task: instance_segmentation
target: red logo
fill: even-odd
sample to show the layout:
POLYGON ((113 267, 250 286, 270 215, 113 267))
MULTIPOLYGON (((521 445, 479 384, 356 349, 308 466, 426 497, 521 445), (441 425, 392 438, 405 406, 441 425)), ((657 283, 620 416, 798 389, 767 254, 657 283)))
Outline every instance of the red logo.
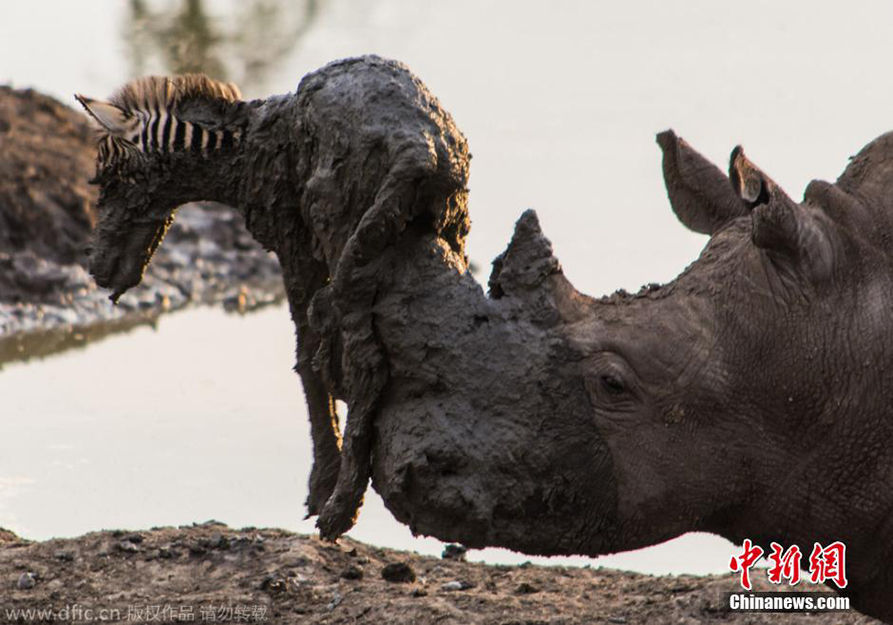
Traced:
POLYGON ((743 542, 744 551, 741 556, 735 557, 733 555, 729 565, 731 570, 736 572, 740 570, 740 582, 742 587, 747 590, 751 590, 752 586, 750 580, 750 570, 762 556, 764 552, 762 548, 758 546, 753 546, 750 539, 745 539, 743 542))
POLYGON ((841 589, 845 588, 848 583, 845 572, 845 545, 840 541, 836 541, 823 549, 819 543, 815 543, 809 558, 810 571, 810 581, 817 583, 831 581, 841 589))
POLYGON ((775 584, 779 584, 786 578, 791 586, 796 585, 800 582, 800 563, 802 558, 802 554, 798 546, 794 545, 790 547, 785 551, 780 544, 773 542, 770 545, 772 551, 768 556, 771 564, 768 570, 768 578, 771 583, 775 584))
MULTIPOLYGON (((819 543, 815 543, 808 560, 809 568, 809 581, 814 584, 831 581, 841 589, 846 587, 848 582, 845 571, 845 545, 840 541, 836 541, 823 548, 819 543)), ((773 584, 780 584, 785 580, 791 585, 797 585, 801 580, 801 563, 803 555, 798 546, 794 545, 786 549, 776 542, 770 543, 771 552, 767 555, 770 567, 767 570, 768 581, 773 584)), ((731 558, 729 566, 732 571, 740 573, 740 585, 747 590, 752 590, 750 571, 764 555, 764 550, 749 539, 744 539, 742 553, 731 558)))

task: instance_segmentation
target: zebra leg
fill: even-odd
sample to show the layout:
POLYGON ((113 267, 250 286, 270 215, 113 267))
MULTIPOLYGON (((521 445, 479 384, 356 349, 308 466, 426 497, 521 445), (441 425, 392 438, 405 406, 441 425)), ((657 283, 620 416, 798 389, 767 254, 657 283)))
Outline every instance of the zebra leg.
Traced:
POLYGON ((297 370, 301 378, 308 410, 313 448, 313 461, 309 481, 307 498, 305 502, 307 510, 305 519, 319 514, 334 489, 339 473, 341 440, 334 398, 329 392, 321 377, 312 367, 312 358, 318 346, 319 340, 312 332, 306 323, 306 311, 300 333, 297 370))
MULTIPOLYGON (((333 396, 323 376, 313 367, 313 359, 320 346, 321 336, 308 320, 308 310, 311 297, 327 283, 328 272, 324 264, 311 258, 308 253, 309 245, 308 241, 300 241, 292 253, 294 258, 301 259, 296 268, 300 279, 290 275, 285 276, 292 319, 297 330, 296 371, 301 378, 308 412, 313 449, 313 460, 306 503, 308 517, 319 514, 334 489, 339 471, 341 439, 333 396)), ((283 273, 290 273, 284 264, 283 273)))
POLYGON ((380 396, 388 380, 387 360, 374 331, 372 310, 380 285, 386 278, 379 269, 383 254, 400 236, 416 210, 420 187, 433 174, 434 162, 408 150, 402 161, 398 161, 385 179, 372 206, 363 216, 358 226, 345 245, 331 284, 326 290, 331 301, 329 309, 337 312, 343 344, 341 359, 349 411, 346 420, 339 475, 335 489, 319 516, 317 525, 323 538, 333 540, 351 528, 356 520, 371 473, 371 454, 374 418, 380 396))

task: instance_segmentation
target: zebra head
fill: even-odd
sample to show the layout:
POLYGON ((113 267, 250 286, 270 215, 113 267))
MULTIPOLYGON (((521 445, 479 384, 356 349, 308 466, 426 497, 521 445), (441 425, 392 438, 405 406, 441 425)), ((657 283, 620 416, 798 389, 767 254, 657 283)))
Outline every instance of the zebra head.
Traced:
POLYGON ((222 83, 201 75, 193 74, 173 77, 145 77, 127 84, 106 101, 93 99, 79 94, 75 96, 94 123, 97 131, 97 164, 94 182, 101 187, 97 208, 98 217, 90 259, 90 270, 100 286, 111 288, 113 301, 141 281, 145 269, 171 223, 176 207, 189 201, 214 198, 202 196, 202 175, 218 155, 231 153, 241 139, 242 128, 238 121, 241 103, 239 89, 231 83, 222 83))

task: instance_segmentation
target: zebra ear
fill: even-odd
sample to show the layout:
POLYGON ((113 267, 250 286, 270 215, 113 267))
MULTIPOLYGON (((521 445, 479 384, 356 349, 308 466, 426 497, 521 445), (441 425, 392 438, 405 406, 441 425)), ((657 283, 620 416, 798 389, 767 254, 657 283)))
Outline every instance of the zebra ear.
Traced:
POLYGON ((83 96, 79 94, 75 94, 75 98, 85 109, 90 116, 94 120, 105 130, 112 134, 119 135, 123 135, 128 128, 129 115, 122 109, 108 102, 100 101, 83 96))

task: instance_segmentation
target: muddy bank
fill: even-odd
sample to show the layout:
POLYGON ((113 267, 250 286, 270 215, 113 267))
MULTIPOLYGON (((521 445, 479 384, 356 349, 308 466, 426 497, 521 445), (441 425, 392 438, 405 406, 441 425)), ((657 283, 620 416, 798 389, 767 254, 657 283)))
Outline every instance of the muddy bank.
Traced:
MULTIPOLYGON (((738 614, 728 612, 726 593, 737 589, 733 576, 678 576, 656 577, 613 570, 530 566, 489 566, 376 548, 343 537, 336 546, 311 537, 270 529, 233 529, 209 522, 200 526, 133 531, 94 532, 79 538, 30 543, 0 532, 0 622, 26 622, 17 609, 108 609, 109 622, 251 622, 327 624, 408 624, 564 625, 596 623, 626 624, 649 623, 695 624, 704 622, 751 623, 869 624, 878 622, 853 612, 818 615, 738 614)), ((756 589, 769 589, 766 581, 757 578, 756 589)))
POLYGON ((246 233, 240 216, 230 207, 212 204, 193 204, 184 206, 141 285, 122 297, 117 308, 108 301, 106 291, 98 289, 86 270, 86 251, 94 222, 95 188, 87 182, 93 176, 95 152, 92 130, 82 114, 36 91, 0 87, 0 362, 35 355, 45 355, 136 324, 150 322, 161 313, 197 303, 208 304, 223 303, 228 309, 245 310, 281 299, 282 287, 278 262, 246 233))

